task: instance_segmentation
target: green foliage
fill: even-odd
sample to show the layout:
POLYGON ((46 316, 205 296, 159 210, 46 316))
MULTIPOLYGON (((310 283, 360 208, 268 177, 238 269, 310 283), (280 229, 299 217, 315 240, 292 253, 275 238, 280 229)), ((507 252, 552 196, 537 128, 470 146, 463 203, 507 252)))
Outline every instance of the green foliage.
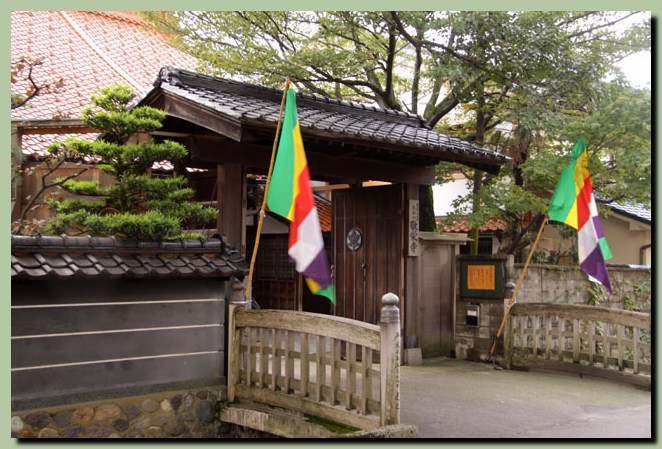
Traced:
POLYGON ((142 214, 126 213, 122 214, 104 215, 89 215, 84 223, 89 233, 98 236, 115 236, 145 240, 175 239, 181 232, 181 225, 177 217, 169 216, 161 212, 153 211, 149 211, 142 214))
POLYGON ((342 435, 347 434, 358 431, 359 429, 348 425, 339 423, 323 418, 312 415, 307 415, 306 418, 308 422, 321 426, 326 428, 334 433, 336 437, 342 435))
MULTIPOLYGON (((72 193, 81 195, 96 196, 100 196, 106 194, 106 189, 102 188, 97 181, 83 181, 71 179, 64 181, 61 185, 64 189, 72 193)), ((61 178, 58 178, 54 181, 58 182, 62 180, 61 178)))
POLYGON ((100 95, 91 96, 92 103, 97 107, 86 107, 82 113, 82 120, 91 127, 105 133, 104 140, 108 142, 123 144, 130 137, 138 132, 148 132, 160 129, 166 116, 164 111, 149 107, 139 107, 129 110, 129 103, 135 97, 135 93, 131 87, 121 84, 100 89, 100 95))
MULTIPOLYGON (((580 133, 586 136, 591 153, 591 172, 597 192, 610 199, 650 204, 650 91, 637 91, 628 87, 614 64, 628 55, 651 48, 651 23, 649 14, 624 11, 222 11, 146 12, 147 17, 175 37, 176 44, 205 61, 211 74, 234 77, 278 87, 287 75, 300 90, 341 99, 371 102, 383 107, 420 113, 435 129, 506 154, 512 158, 512 165, 503 169, 499 179, 477 172, 474 194, 464 199, 462 212, 475 227, 496 214, 508 220, 514 244, 508 246, 516 252, 532 235, 522 224, 527 213, 543 212, 570 150, 580 133), (631 21, 625 29, 616 25, 631 21)), ((458 168, 472 180, 476 171, 456 163, 439 169, 439 178, 458 168)))
POLYGON ((126 143, 127 139, 138 133, 144 133, 158 129, 166 116, 165 112, 148 107, 128 108, 135 94, 129 87, 120 85, 102 89, 100 95, 91 97, 95 107, 87 108, 83 114, 83 121, 104 134, 100 139, 93 141, 77 138, 68 138, 51 144, 48 149, 53 155, 73 161, 94 161, 98 168, 115 176, 115 183, 108 187, 103 187, 97 182, 72 179, 60 179, 55 181, 65 190, 76 195, 94 198, 92 200, 76 198, 59 202, 54 200, 47 202, 57 215, 48 229, 52 233, 87 233, 99 236, 117 235, 125 238, 148 239, 169 239, 180 238, 184 235, 183 228, 194 225, 206 225, 215 221, 217 213, 216 209, 189 203, 194 193, 187 185, 187 180, 183 177, 153 178, 147 173, 156 161, 174 161, 186 156, 186 148, 173 141, 126 143))
POLYGON ((652 282, 650 278, 639 283, 632 285, 630 291, 624 295, 624 310, 627 310, 650 313, 651 302, 652 282))
POLYGON ((104 202, 99 202, 83 201, 79 199, 70 199, 58 200, 51 197, 46 202, 50 208, 60 214, 68 214, 83 210, 93 213, 101 213, 106 206, 104 202))

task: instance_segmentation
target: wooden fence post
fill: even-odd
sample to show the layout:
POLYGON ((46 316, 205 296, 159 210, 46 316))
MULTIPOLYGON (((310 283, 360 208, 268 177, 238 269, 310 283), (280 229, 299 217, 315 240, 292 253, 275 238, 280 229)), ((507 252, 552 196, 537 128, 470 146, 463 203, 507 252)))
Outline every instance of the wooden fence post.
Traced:
POLYGON ((232 285, 228 314, 228 373, 227 400, 230 402, 234 401, 235 395, 236 385, 239 379, 240 369, 243 362, 240 358, 241 354, 242 333, 240 329, 235 329, 235 315, 236 311, 243 309, 248 302, 244 300, 243 285, 240 281, 235 281, 232 285))
POLYGON ((380 352, 381 401, 380 422, 382 426, 400 423, 400 380, 399 376, 400 360, 400 313, 398 307, 399 299, 394 293, 387 293, 382 298, 382 306, 380 320, 381 343, 380 352))
POLYGON ((505 322, 503 340, 504 362, 506 369, 511 369, 513 350, 514 338, 512 322, 513 318, 508 309, 510 301, 514 292, 515 286, 514 282, 508 282, 505 286, 504 309, 504 313, 509 313, 505 322))

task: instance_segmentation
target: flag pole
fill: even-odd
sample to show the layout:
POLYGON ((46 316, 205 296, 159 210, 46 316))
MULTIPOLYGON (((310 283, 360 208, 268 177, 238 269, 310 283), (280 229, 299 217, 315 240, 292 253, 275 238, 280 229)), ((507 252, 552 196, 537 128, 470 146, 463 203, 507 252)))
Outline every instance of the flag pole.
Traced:
POLYGON ((267 179, 260 210, 255 242, 250 264, 248 278, 245 291, 245 300, 248 301, 251 294, 252 280, 257 253, 259 245, 261 232, 264 220, 267 195, 272 174, 281 126, 286 95, 290 85, 289 77, 286 77, 285 86, 280 106, 279 116, 271 155, 270 165, 268 171, 267 179))
POLYGON ((504 311, 504 315, 487 358, 488 361, 493 356, 496 350, 497 341, 503 331, 508 316, 512 307, 516 301, 517 294, 527 270, 533 254, 537 246, 548 219, 547 214, 545 214, 533 244, 530 250, 511 297, 505 310, 504 311))

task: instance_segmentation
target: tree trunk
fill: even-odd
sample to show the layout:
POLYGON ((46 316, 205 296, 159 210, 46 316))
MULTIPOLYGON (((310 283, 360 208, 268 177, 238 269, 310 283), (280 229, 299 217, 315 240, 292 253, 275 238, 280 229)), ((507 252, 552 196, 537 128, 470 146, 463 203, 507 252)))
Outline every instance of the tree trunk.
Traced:
POLYGON ((420 208, 419 225, 419 230, 432 232, 436 231, 436 223, 434 211, 433 195, 432 186, 421 185, 419 188, 419 204, 420 208))
MULTIPOLYGON (((482 94, 482 90, 480 88, 478 98, 478 105, 476 113, 476 122, 475 143, 480 144, 484 143, 487 121, 488 119, 484 111, 485 102, 482 94)), ((483 184, 483 178, 484 172, 476 169, 474 172, 473 181, 473 199, 472 210, 474 213, 481 208, 481 205, 478 196, 483 184)), ((474 255, 478 254, 479 227, 477 226, 471 230, 471 234, 474 240, 470 243, 470 254, 474 255)))

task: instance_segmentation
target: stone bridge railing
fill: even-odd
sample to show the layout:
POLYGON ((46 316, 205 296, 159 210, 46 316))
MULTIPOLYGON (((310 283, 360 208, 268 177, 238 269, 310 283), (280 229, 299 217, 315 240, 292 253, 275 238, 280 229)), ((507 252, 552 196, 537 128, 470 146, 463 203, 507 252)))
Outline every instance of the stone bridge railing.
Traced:
POLYGON ((278 407, 361 429, 369 429, 400 423, 399 393, 400 322, 397 296, 392 294, 383 295, 380 326, 338 317, 304 312, 276 310, 247 310, 242 302, 231 302, 229 316, 228 402, 239 399, 278 407))
POLYGON ((642 385, 650 385, 650 378, 652 361, 651 346, 651 321, 650 314, 584 305, 534 303, 515 303, 512 307, 505 327, 504 338, 504 355, 505 365, 509 368, 514 364, 530 364, 545 365, 568 371, 612 377, 625 376, 642 385))

